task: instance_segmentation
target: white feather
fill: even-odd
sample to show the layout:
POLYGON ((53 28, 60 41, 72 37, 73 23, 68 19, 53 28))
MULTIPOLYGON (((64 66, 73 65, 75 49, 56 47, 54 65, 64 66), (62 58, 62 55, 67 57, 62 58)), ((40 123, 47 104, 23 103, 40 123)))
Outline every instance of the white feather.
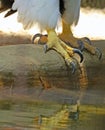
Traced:
MULTIPOLYGON (((50 29, 55 28, 61 19, 61 17, 59 9, 59 0, 15 0, 15 1, 12 7, 13 10, 17 10, 18 12, 18 21, 22 23, 23 23, 23 27, 26 29, 28 29, 37 24, 43 30, 50 28, 50 29)), ((79 17, 80 7, 81 0, 64 0, 65 7, 65 11, 62 17, 68 24, 72 25, 72 24, 76 25, 78 21, 79 17)))
POLYGON ((72 25, 72 24, 76 25, 78 22, 79 18, 80 6, 81 0, 64 0, 65 2, 65 11, 63 17, 63 18, 68 24, 72 25))
POLYGON ((59 5, 59 0, 15 0, 15 1, 12 7, 13 10, 17 10, 18 12, 18 21, 22 23, 23 23, 24 28, 28 28, 28 29, 35 25, 36 24, 38 24, 39 25, 41 29, 54 28, 55 28, 60 18, 59 5))

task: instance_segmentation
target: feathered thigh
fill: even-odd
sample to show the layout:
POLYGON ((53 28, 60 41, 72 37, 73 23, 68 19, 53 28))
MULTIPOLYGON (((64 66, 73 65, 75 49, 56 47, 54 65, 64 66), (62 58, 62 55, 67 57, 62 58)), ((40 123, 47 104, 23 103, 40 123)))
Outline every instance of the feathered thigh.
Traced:
POLYGON ((80 6, 81 0, 64 0, 65 7, 65 11, 62 17, 63 17, 63 18, 68 24, 72 25, 72 24, 76 25, 78 23, 80 10, 80 6))
POLYGON ((56 27, 57 23, 60 18, 59 5, 59 0, 15 0, 15 1, 12 7, 13 10, 17 10, 18 12, 18 21, 22 23, 23 23, 23 27, 26 29, 28 29, 32 27, 33 25, 37 24, 39 25, 41 29, 49 29, 49 28, 51 29, 56 27))

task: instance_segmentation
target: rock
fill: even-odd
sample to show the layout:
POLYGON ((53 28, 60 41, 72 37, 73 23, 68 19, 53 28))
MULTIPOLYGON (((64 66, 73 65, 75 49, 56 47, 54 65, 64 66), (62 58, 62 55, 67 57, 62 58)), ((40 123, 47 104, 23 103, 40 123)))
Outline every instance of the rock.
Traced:
MULTIPOLYGON (((104 76, 105 68, 104 70, 105 58, 103 53, 103 57, 101 61, 100 61, 94 56, 89 55, 88 53, 84 53, 85 59, 84 57, 84 61, 80 66, 80 70, 78 66, 76 73, 74 74, 71 73, 71 69, 68 69, 63 59, 59 54, 52 50, 45 54, 43 46, 39 45, 32 44, 28 41, 24 43, 24 38, 19 40, 18 41, 16 37, 14 41, 14 46, 12 40, 12 45, 8 45, 8 41, 10 40, 11 42, 12 37, 8 37, 5 41, 6 46, 1 46, 0 49, 0 90, 2 90, 0 95, 2 96, 9 95, 24 95, 31 96, 35 98, 39 98, 44 99, 60 101, 61 98, 63 102, 65 98, 72 100, 74 96, 76 100, 77 99, 80 93, 80 89, 83 91, 87 89, 89 81, 90 80, 94 78, 91 76, 98 75, 95 73, 97 69, 100 69, 102 75, 104 76), (21 41, 21 44, 18 44, 19 41, 21 41), (47 95, 49 94, 53 96, 51 96, 47 95), (59 94, 59 98, 57 98, 58 96, 59 94), (4 92, 5 89, 5 94, 4 92)), ((105 48, 104 42, 102 42, 101 47, 100 44, 95 44, 97 47, 100 46, 104 54, 105 48)), ((4 45, 4 44, 0 43, 0 45, 4 45)), ((76 54, 76 58, 79 59, 77 56, 76 54)), ((3 39, 0 40, 3 42, 3 39)))

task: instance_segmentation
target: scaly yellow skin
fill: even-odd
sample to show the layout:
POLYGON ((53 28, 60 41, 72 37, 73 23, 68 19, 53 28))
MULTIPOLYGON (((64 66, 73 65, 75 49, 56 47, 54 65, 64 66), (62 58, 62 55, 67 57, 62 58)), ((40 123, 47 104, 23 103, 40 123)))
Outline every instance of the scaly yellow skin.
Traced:
POLYGON ((72 69, 72 73, 74 73, 76 69, 76 62, 73 57, 75 52, 76 53, 80 56, 80 64, 83 60, 83 55, 79 49, 73 48, 69 46, 64 42, 60 39, 55 31, 55 29, 47 29, 48 36, 42 35, 43 34, 38 34, 34 35, 33 40, 32 38, 32 43, 34 43, 34 40, 38 37, 40 38, 38 42, 38 43, 45 44, 44 46, 45 50, 45 52, 47 52, 52 49, 54 50, 61 55, 64 59, 67 65, 71 67, 72 69))
POLYGON ((68 65, 71 61, 72 63, 72 57, 74 53, 73 48, 72 48, 67 45, 62 41, 61 41, 54 30, 47 30, 48 34, 47 43, 47 49, 53 49, 57 51, 57 52, 61 54, 61 55, 68 63, 68 65))
POLYGON ((84 48, 84 49, 88 50, 91 54, 95 54, 96 50, 96 48, 88 43, 84 38, 78 39, 74 37, 69 24, 68 24, 64 21, 62 21, 62 25, 63 29, 61 35, 60 33, 59 38, 63 41, 67 43, 70 43, 71 46, 77 48, 79 48, 79 43, 78 45, 77 41, 80 40, 83 42, 84 48))
MULTIPOLYGON (((84 49, 85 49, 92 54, 95 54, 96 52, 96 47, 93 46, 88 43, 89 42, 85 40, 87 39, 83 38, 80 39, 74 37, 69 24, 68 24, 64 21, 62 19, 62 25, 63 29, 61 34, 58 36, 63 42, 68 43, 68 45, 69 45, 75 48, 79 48, 79 44, 78 43, 77 44, 78 40, 81 40, 83 43, 84 49)), ((41 37, 39 42, 42 43, 47 43, 48 40, 46 36, 43 36, 41 37)))

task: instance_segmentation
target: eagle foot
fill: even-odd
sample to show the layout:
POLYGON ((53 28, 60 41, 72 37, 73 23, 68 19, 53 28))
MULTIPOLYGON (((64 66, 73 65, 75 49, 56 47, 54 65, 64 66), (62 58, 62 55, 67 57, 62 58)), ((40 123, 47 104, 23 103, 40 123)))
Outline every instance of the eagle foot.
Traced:
MULTIPOLYGON (((64 60, 67 67, 68 67, 72 70, 71 73, 74 74, 76 70, 77 66, 76 68, 76 63, 72 60, 71 59, 71 58, 66 59, 54 48, 49 48, 47 44, 44 45, 44 50, 46 54, 48 51, 53 50, 60 54, 64 60)), ((81 60, 80 59, 80 64, 83 60, 83 55, 82 57, 81 54, 82 53, 79 54, 78 52, 79 56, 80 56, 81 56, 81 60)), ((76 53, 77 50, 77 49, 73 51, 75 52, 76 54, 77 52, 76 53)), ((78 51, 80 52, 80 50, 78 51)))
MULTIPOLYGON (((62 43, 61 44, 61 45, 63 48, 65 51, 66 49, 66 51, 70 57, 74 57, 73 56, 75 53, 79 55, 80 59, 80 62, 81 64, 84 58, 82 53, 79 49, 73 48, 71 49, 73 50, 69 50, 69 47, 68 47, 62 46, 62 43)), ((45 44, 44 47, 44 52, 46 53, 51 50, 55 50, 56 52, 60 53, 62 52, 58 52, 60 51, 55 47, 49 47, 48 44, 45 44)), ((58 46, 58 48, 59 48, 59 47, 58 46)))
POLYGON ((48 34, 48 40, 46 44, 44 45, 45 53, 51 50, 54 50, 62 56, 67 66, 68 66, 72 69, 72 73, 74 73, 76 69, 76 66, 77 68, 75 61, 74 63, 74 59, 77 61, 74 57, 74 55, 75 53, 79 55, 80 59, 80 64, 83 60, 83 56, 82 52, 78 49, 70 47, 67 45, 61 40, 59 38, 55 32, 54 31, 50 31, 48 34))
POLYGON ((74 73, 76 69, 76 64, 73 59, 73 57, 75 53, 79 55, 80 59, 80 64, 83 60, 83 56, 82 52, 78 49, 70 47, 67 45, 61 40, 57 37, 56 33, 52 31, 51 35, 50 32, 48 35, 44 35, 37 33, 39 34, 34 35, 32 39, 32 43, 34 43, 34 41, 38 38, 39 38, 38 43, 39 44, 44 45, 44 49, 45 53, 46 53, 51 50, 54 50, 62 56, 67 66, 68 66, 72 69, 72 73, 74 73))
MULTIPOLYGON (((88 37, 85 37, 80 40, 80 42, 81 40, 84 45, 84 49, 85 49, 92 54, 97 56, 99 60, 102 58, 102 53, 99 48, 94 47, 91 41, 88 37)), ((78 41, 79 41, 79 40, 78 39, 78 41)))
POLYGON ((87 50, 86 51, 93 55, 96 55, 98 58, 100 60, 102 56, 102 52, 97 48, 94 46, 93 45, 90 39, 86 37, 79 39, 76 38, 69 34, 60 34, 59 37, 62 41, 64 41, 67 45, 72 47, 75 48, 79 49, 79 50, 83 51, 87 50))

